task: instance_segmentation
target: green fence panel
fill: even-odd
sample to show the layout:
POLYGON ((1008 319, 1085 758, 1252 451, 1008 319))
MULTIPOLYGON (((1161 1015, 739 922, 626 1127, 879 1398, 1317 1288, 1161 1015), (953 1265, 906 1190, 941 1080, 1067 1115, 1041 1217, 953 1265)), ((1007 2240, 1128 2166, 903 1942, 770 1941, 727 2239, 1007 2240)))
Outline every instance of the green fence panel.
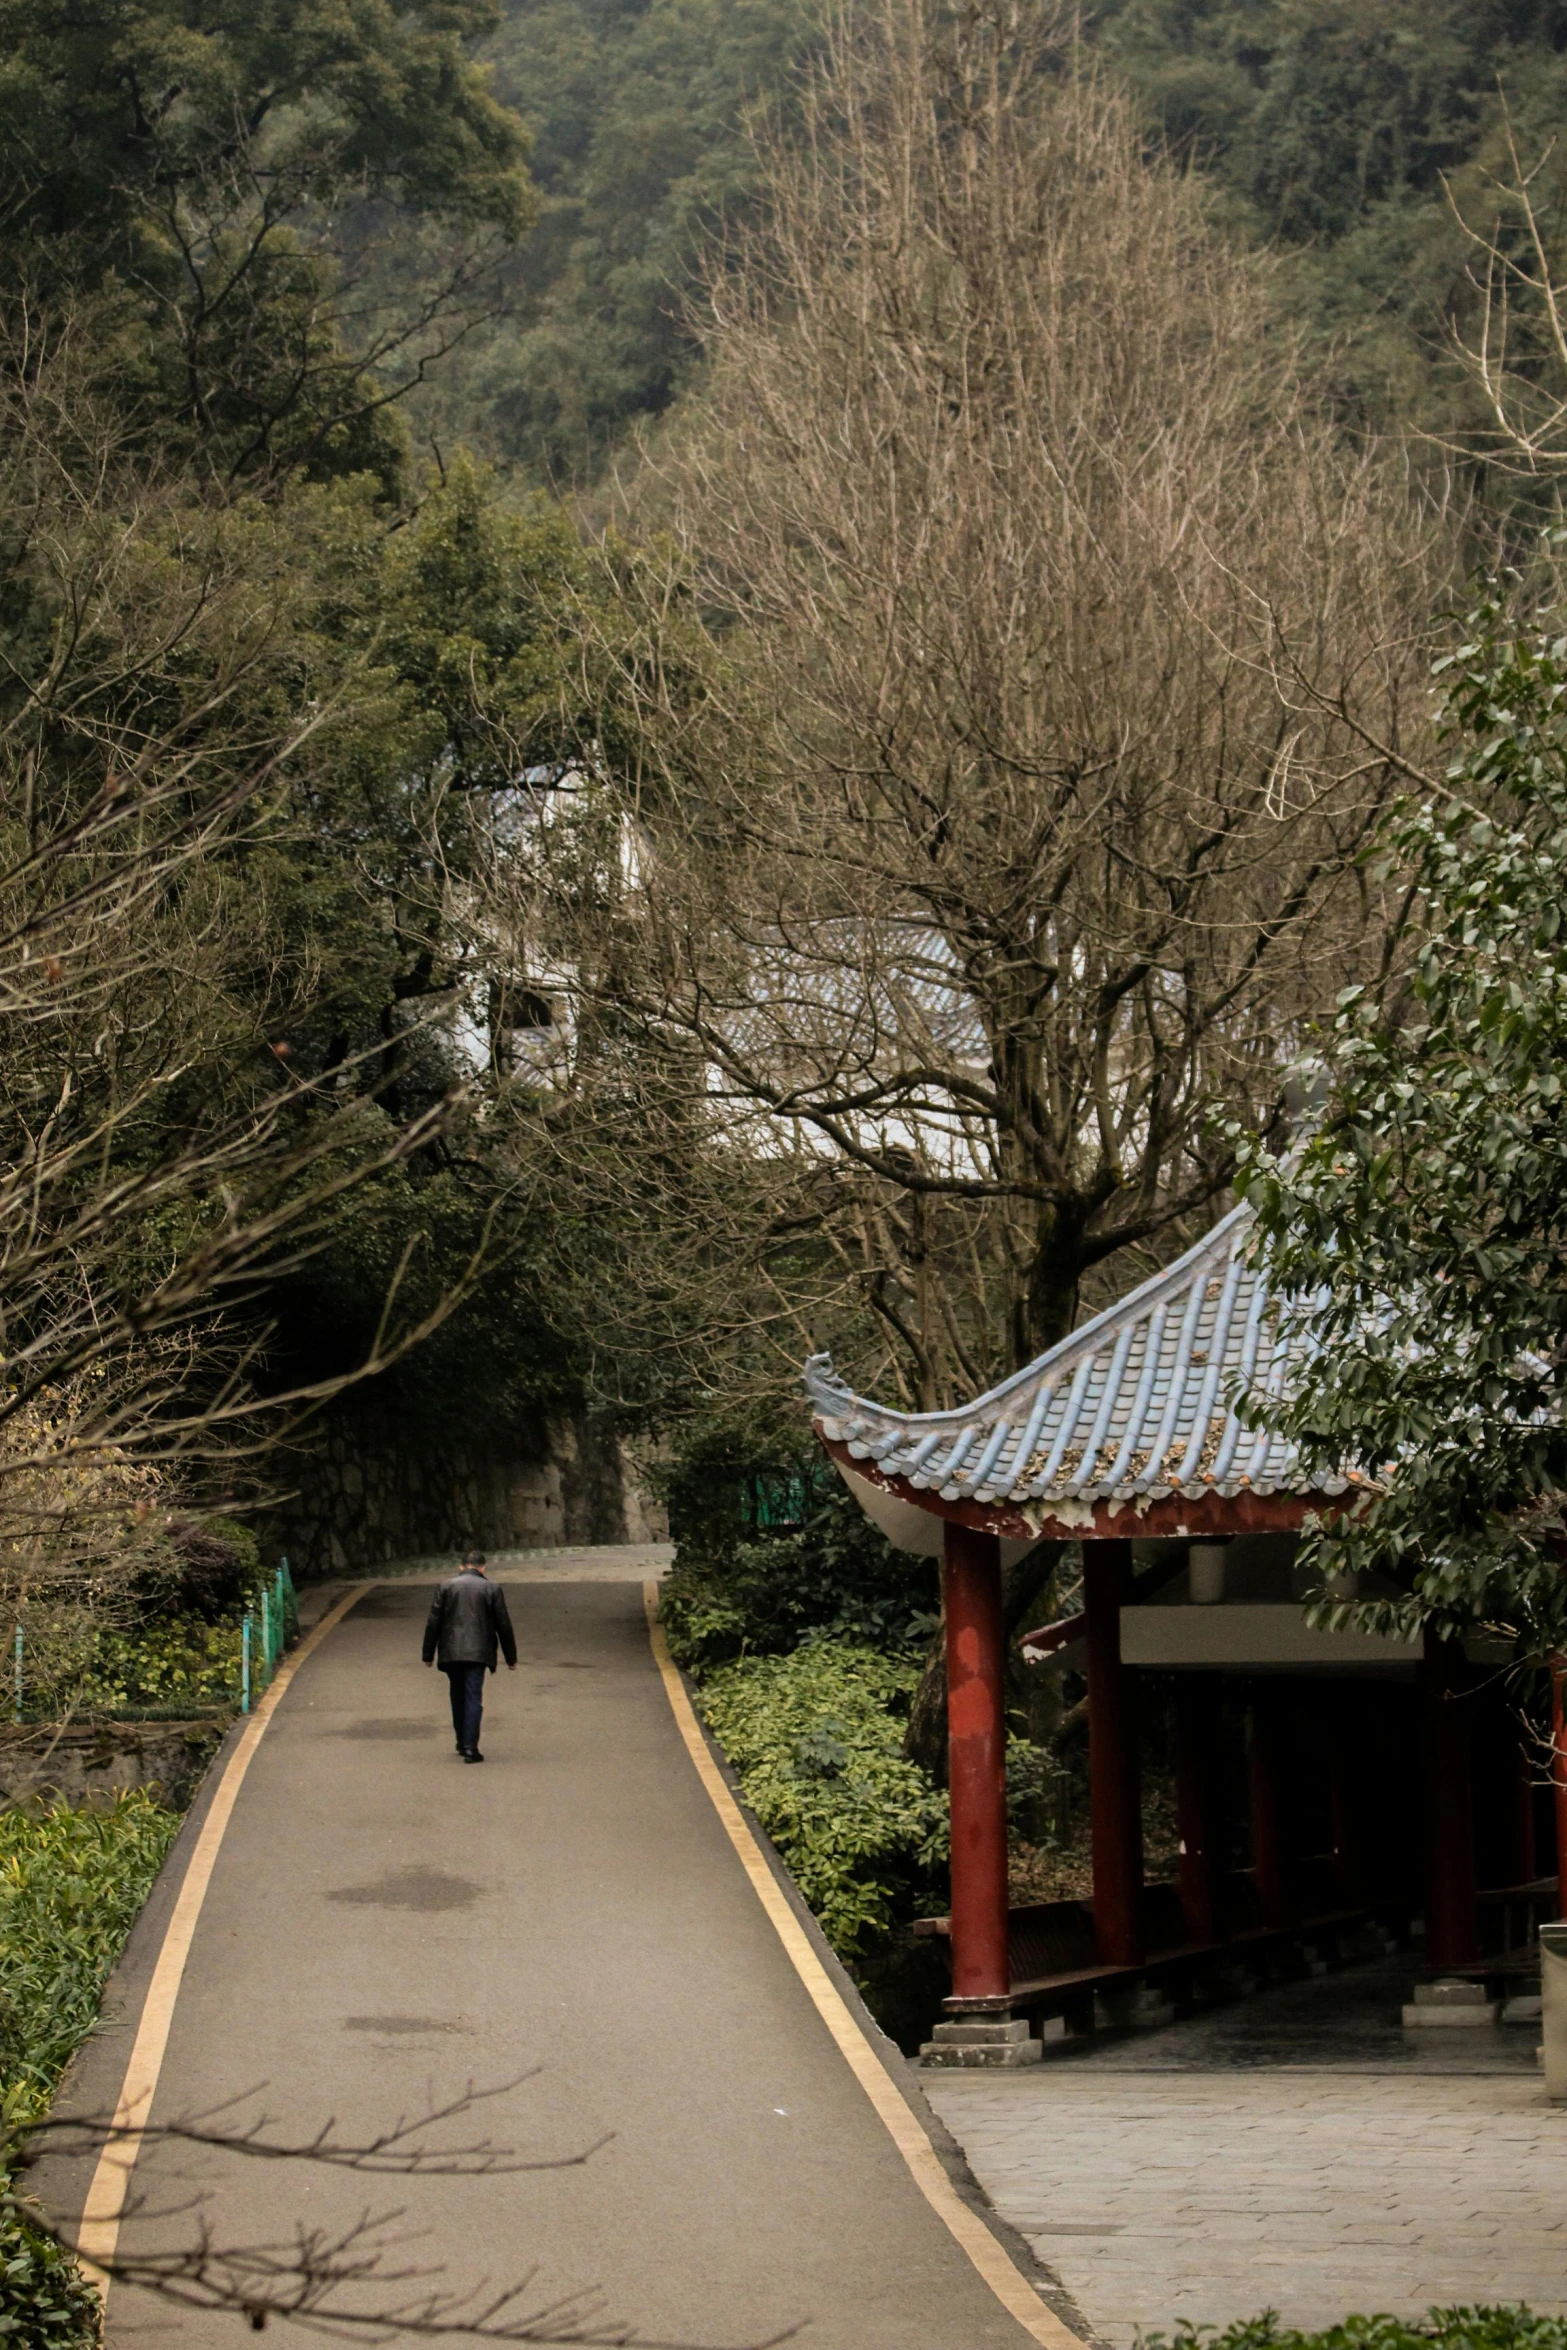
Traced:
POLYGON ((286 1649, 299 1637, 298 1599, 286 1556, 271 1574, 264 1578, 245 1612, 242 1629, 239 1704, 241 1713, 249 1713, 254 1698, 267 1688, 286 1649))

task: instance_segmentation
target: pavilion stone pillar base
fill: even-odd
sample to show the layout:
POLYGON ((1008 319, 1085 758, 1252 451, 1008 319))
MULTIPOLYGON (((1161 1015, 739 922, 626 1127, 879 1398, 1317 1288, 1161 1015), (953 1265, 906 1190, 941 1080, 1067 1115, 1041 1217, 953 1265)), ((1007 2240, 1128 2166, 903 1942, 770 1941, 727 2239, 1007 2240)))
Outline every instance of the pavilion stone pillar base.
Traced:
POLYGON ((1135 2030, 1161 2029, 1175 2019, 1175 2005, 1154 1985, 1138 1984, 1096 1992, 1094 1996, 1094 2020, 1096 2029, 1135 2030))
POLYGON ((932 2039, 920 2048, 920 2065, 933 2069, 1016 2069, 1041 2061, 1043 2043, 1030 2035, 1026 2021, 1005 2015, 972 2014, 949 2019, 935 2026, 932 2039))
POLYGON ((1417 1985, 1413 2001, 1402 2006, 1403 2029, 1486 2028, 1497 2023, 1501 2013, 1501 2001, 1487 1998, 1484 1983, 1456 1976, 1417 1985))

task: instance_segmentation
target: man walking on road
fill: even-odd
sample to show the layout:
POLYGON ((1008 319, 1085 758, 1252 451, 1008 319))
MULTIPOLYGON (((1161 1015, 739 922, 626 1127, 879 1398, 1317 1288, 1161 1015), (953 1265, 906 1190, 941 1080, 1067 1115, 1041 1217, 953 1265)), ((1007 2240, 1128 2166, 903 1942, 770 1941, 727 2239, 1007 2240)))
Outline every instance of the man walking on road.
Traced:
POLYGON ((485 1673, 496 1669, 498 1648, 511 1670, 517 1666, 516 1643, 503 1590, 486 1580, 484 1553, 469 1550, 457 1575, 438 1586, 424 1631, 423 1660, 427 1666, 438 1661, 449 1680, 453 1724, 458 1752, 466 1764, 483 1762, 479 1744, 485 1673))

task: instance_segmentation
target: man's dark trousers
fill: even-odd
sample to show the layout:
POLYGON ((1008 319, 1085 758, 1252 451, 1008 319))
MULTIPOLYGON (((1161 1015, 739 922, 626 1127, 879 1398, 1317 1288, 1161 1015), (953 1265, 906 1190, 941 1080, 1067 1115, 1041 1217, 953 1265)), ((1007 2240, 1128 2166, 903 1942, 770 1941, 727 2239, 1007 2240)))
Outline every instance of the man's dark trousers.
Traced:
POLYGON ((469 1753, 478 1751, 483 1705, 483 1695, 486 1666, 481 1663, 452 1663, 442 1667, 449 1681, 453 1725, 458 1751, 469 1753))

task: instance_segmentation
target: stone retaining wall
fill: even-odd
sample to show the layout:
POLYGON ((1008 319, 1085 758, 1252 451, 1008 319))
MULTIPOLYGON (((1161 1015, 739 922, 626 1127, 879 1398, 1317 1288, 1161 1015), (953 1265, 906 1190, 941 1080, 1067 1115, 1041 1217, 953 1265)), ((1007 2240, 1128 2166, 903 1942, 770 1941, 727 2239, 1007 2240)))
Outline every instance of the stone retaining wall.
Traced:
POLYGON ((490 1550, 663 1540, 667 1527, 624 1444, 606 1424, 585 1418, 551 1422, 534 1457, 509 1457, 464 1446, 426 1448, 413 1431, 358 1414, 329 1426, 314 1451, 297 1457, 282 1470, 299 1491, 268 1517, 267 1548, 287 1555, 297 1580, 361 1570, 394 1558, 456 1550, 470 1541, 490 1550))
POLYGON ((223 1719, 180 1722, 117 1722, 0 1726, 0 1805, 59 1798, 78 1806, 140 1788, 158 1791, 165 1802, 178 1809, 186 1808, 228 1724, 223 1719))

